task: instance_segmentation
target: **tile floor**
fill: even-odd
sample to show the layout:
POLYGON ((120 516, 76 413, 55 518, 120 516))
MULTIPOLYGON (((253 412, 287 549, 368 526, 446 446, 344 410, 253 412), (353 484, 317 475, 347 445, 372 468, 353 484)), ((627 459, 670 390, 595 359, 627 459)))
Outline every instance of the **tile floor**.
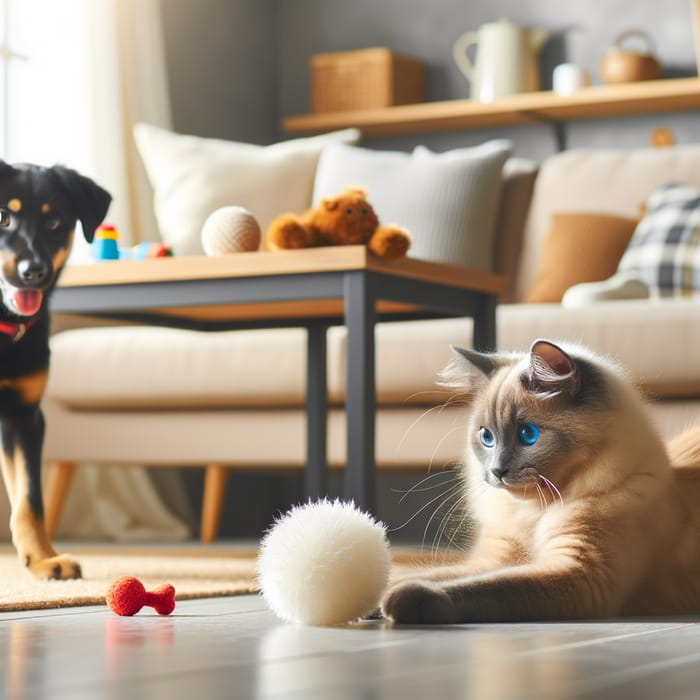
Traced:
POLYGON ((120 618, 101 607, 0 614, 0 697, 10 700, 45 698, 52 700, 98 698, 139 700, 294 698, 306 700, 384 699, 567 700, 581 698, 659 700, 700 699, 700 620, 689 619, 577 623, 489 625, 417 628, 395 628, 378 621, 336 628, 302 628, 279 623, 257 595, 181 602, 169 618, 144 611, 131 618, 120 618))

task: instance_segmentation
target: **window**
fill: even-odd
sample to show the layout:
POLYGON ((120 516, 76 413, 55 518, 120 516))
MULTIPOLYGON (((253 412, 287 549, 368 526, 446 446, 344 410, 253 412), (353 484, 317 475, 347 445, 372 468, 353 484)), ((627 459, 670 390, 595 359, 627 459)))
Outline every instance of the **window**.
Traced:
MULTIPOLYGON (((0 158, 10 162, 28 162, 49 166, 60 163, 96 180, 114 196, 107 220, 119 229, 124 245, 146 238, 151 241, 156 225, 151 206, 152 194, 140 165, 132 137, 133 124, 142 121, 166 128, 170 127, 166 69, 159 0, 0 0, 0 158)), ((78 235, 73 248, 72 261, 89 255, 89 249, 78 235)))
POLYGON ((59 163, 88 172, 94 169, 94 142, 90 112, 89 32, 86 5, 91 0, 0 0, 0 141, 0 157, 10 162, 30 162, 47 165, 59 163))

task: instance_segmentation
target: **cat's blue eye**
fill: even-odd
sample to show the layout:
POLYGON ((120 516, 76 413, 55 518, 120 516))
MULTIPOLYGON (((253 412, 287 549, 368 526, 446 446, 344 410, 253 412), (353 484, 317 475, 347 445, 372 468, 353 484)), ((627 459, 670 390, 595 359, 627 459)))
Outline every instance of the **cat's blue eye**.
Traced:
POLYGON ((495 442, 495 438, 493 434, 488 428, 482 427, 479 432, 480 441, 484 446, 489 448, 494 446, 495 442))
POLYGON ((518 433, 518 437, 521 443, 526 446, 531 446, 540 438, 540 431, 538 427, 530 423, 523 423, 519 428, 518 433))

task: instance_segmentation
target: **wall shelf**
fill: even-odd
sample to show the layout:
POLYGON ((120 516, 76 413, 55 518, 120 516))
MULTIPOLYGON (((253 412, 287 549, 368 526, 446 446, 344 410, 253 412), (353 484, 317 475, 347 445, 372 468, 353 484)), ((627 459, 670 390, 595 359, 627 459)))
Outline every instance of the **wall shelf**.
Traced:
POLYGON ((574 120, 645 115, 649 114, 700 110, 700 78, 692 77, 582 88, 570 96, 560 96, 550 91, 521 94, 500 98, 490 103, 482 103, 468 99, 404 105, 378 109, 339 112, 287 117, 282 120, 282 128, 289 133, 318 133, 350 127, 359 127, 364 137, 393 136, 425 132, 452 131, 529 124, 554 124, 574 120))

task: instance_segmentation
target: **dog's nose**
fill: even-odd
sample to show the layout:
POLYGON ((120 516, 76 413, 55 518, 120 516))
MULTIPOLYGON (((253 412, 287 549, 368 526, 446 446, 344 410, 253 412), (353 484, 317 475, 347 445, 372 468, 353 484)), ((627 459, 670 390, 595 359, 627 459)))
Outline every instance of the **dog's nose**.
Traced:
POLYGON ((34 284, 40 283, 44 281, 48 274, 48 266, 42 262, 29 260, 21 260, 17 266, 18 275, 23 282, 34 284))

